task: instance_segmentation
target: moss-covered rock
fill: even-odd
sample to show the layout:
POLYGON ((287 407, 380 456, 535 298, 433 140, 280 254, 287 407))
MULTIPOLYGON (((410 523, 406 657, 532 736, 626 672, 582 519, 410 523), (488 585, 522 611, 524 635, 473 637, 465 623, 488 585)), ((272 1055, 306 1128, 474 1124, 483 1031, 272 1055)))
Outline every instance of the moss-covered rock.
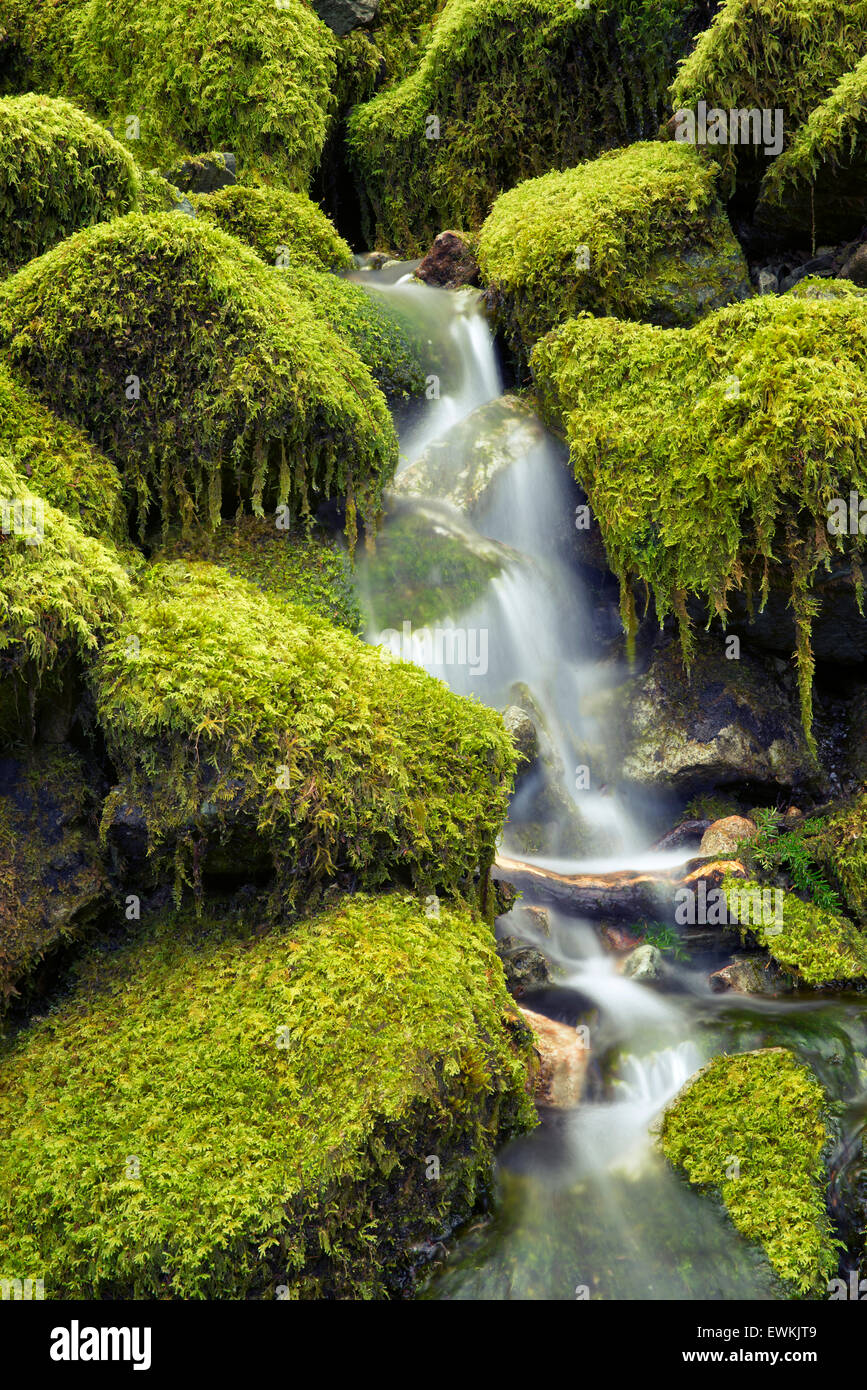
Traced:
POLYGON ((127 491, 137 500, 140 529, 158 508, 164 525, 176 517, 188 528, 195 520, 216 525, 225 489, 255 508, 289 503, 306 513, 311 502, 336 495, 346 499, 349 542, 354 542, 356 511, 368 525, 377 517, 381 492, 397 464, 397 441, 385 402, 359 357, 315 316, 309 304, 238 240, 187 216, 135 214, 78 234, 0 285, 0 338, 45 402, 80 425, 122 467, 127 491))
POLYGON ((772 889, 753 881, 739 879, 726 881, 725 888, 730 920, 739 922, 742 937, 754 937, 769 953, 774 961, 799 980, 810 986, 824 986, 848 982, 867 980, 867 938, 843 914, 801 899, 795 893, 772 889), (777 913, 776 908, 781 901, 782 911, 777 913))
POLYGON ((351 155, 371 210, 368 240, 420 255, 443 227, 478 228, 498 193, 549 169, 567 167, 604 149, 655 134, 664 109, 666 91, 676 60, 708 17, 709 5, 682 0, 620 0, 605 6, 577 6, 573 0, 450 0, 437 17, 417 68, 401 82, 353 111, 348 122, 351 155))
POLYGON ((817 570, 836 555, 849 560, 856 593, 860 595, 859 537, 832 525, 832 500, 867 494, 867 466, 863 430, 863 404, 867 380, 867 314, 862 297, 847 293, 831 300, 765 296, 718 311, 690 329, 664 329, 583 315, 538 343, 531 363, 547 413, 567 432, 576 477, 589 496, 613 569, 620 579, 622 612, 628 632, 635 629, 632 581, 638 577, 652 589, 660 617, 675 611, 689 655, 688 595, 699 595, 724 619, 732 590, 744 589, 762 605, 769 591, 769 571, 785 564, 794 610, 802 713, 807 730, 811 721, 813 585, 817 570))
POLYGON ((78 229, 126 213, 134 206, 139 190, 139 174, 131 155, 101 126, 67 101, 32 94, 0 100, 0 276, 8 274, 42 253, 78 229))
POLYGON ((0 762, 0 994, 0 1013, 10 998, 24 991, 41 963, 68 941, 83 934, 95 921, 106 899, 107 885, 97 846, 99 799, 87 782, 86 763, 68 747, 42 748, 25 759, 4 757, 0 762))
POLYGON ((347 553, 334 536, 320 528, 309 529, 287 521, 279 526, 272 520, 243 516, 232 522, 225 522, 215 531, 203 531, 185 540, 175 539, 161 549, 156 558, 163 560, 183 559, 203 561, 219 565, 267 593, 311 611, 355 633, 361 632, 362 622, 352 570, 347 553))
MULTIPOLYGON (((867 51, 867 3, 863 0, 801 0, 794 5, 785 0, 723 0, 711 24, 698 40, 688 58, 680 65, 671 93, 674 109, 697 111, 699 101, 724 112, 755 109, 782 112, 784 137, 787 146, 801 123, 867 51)), ((740 182, 755 183, 768 166, 763 147, 748 143, 705 146, 705 152, 724 167, 728 189, 733 187, 736 175, 740 182)))
POLYGON ((489 928, 466 909, 447 905, 433 921, 412 898, 356 896, 298 925, 292 932, 253 937, 250 922, 217 912, 205 919, 163 918, 123 951, 91 957, 69 1002, 21 1034, 3 1059, 4 1091, 0 1169, 9 1199, 0 1222, 0 1256, 11 1277, 38 1266, 49 1298, 167 1298, 384 1297, 411 1284, 418 1246, 468 1215, 488 1184, 495 1145, 534 1123, 525 1087, 528 1031, 513 1015, 489 928))
POLYGON ((282 266, 308 265, 321 270, 336 270, 351 267, 354 261, 351 249, 316 203, 304 194, 277 187, 253 187, 236 184, 196 198, 197 215, 251 246, 265 262, 282 266))
MULTIPOLYGON (((867 795, 861 789, 854 797, 833 809, 830 814, 823 818, 819 827, 806 838, 806 845, 828 880, 838 888, 845 907, 862 929, 867 929, 867 795)), ((863 755, 863 748, 858 751, 863 755)))
POLYGON ((804 1296, 824 1294, 837 1262, 834 1236, 825 1205, 826 1151, 829 1141, 827 1096, 809 1069, 784 1048, 769 1048, 740 1055, 718 1057, 689 1081, 664 1113, 660 1133, 662 1151, 673 1165, 684 1170, 690 1182, 718 1192, 735 1226, 747 1239, 761 1244, 775 1272, 793 1292, 804 1296))
POLYGON ((149 214, 171 211, 181 202, 183 196, 180 190, 156 169, 141 170, 139 190, 136 207, 138 211, 149 214))
POLYGON ((450 884, 471 892, 475 872, 487 873, 505 813, 516 756, 498 714, 462 699, 412 665, 383 659, 383 654, 313 613, 276 599, 212 564, 154 565, 133 597, 126 624, 100 654, 94 671, 98 719, 122 782, 107 802, 103 826, 121 846, 128 825, 141 825, 149 851, 174 852, 177 892, 227 856, 243 864, 271 863, 276 897, 291 904, 323 883, 345 874, 360 885, 376 887, 397 876, 427 887, 450 884))
POLYGON ((193 7, 181 17, 172 0, 10 0, 9 28, 14 52, 7 64, 7 85, 46 90, 80 99, 146 155, 146 162, 166 168, 175 155, 210 149, 232 149, 246 167, 274 174, 297 189, 305 188, 321 152, 332 107, 336 39, 302 0, 217 0, 205 7, 193 7))
POLYGON ((479 235, 479 265, 510 342, 521 357, 547 331, 583 310, 670 325, 688 325, 705 312, 750 294, 747 267, 716 194, 715 170, 685 144, 643 142, 571 169, 524 182, 497 200, 479 235))
POLYGON ((75 520, 87 534, 123 540, 126 518, 120 475, 114 465, 96 450, 83 432, 54 414, 0 361, 0 451, 7 456, 23 479, 46 501, 75 520))

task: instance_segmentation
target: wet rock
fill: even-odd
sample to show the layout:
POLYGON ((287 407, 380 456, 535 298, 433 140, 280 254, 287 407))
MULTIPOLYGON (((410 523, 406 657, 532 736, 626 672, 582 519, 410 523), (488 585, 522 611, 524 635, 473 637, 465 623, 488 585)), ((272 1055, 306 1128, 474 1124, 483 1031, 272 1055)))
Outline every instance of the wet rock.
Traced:
POLYGON ((867 287, 867 241, 858 245, 854 251, 849 255, 840 271, 840 277, 848 279, 860 287, 867 287))
POLYGON ((312 8, 321 20, 339 37, 343 37, 355 29, 369 25, 375 17, 379 9, 380 0, 311 0, 312 8))
POLYGON ((747 818, 734 815, 715 821, 706 830, 701 841, 699 853, 717 857, 736 854, 740 841, 754 838, 757 833, 756 823, 747 818))
POLYGON ((450 289, 458 288, 468 285, 476 286, 479 282, 479 268, 465 235, 459 231, 447 230, 440 233, 414 273, 418 279, 429 285, 450 289))
POLYGON ((705 832, 712 823, 707 819, 689 819, 682 822, 664 835, 654 844, 653 849, 657 851, 668 851, 699 844, 705 832))
POLYGON ((519 1010, 534 1032, 540 1067, 535 1089, 537 1103, 557 1108, 571 1108, 579 1103, 584 1088, 591 1051, 586 1044, 586 1033, 519 1006, 519 1010))
MULTIPOLYGON (((813 584, 813 594, 819 605, 813 621, 811 643, 817 661, 844 666, 859 665, 867 659, 867 619, 858 612, 853 571, 844 561, 832 559, 829 570, 818 569, 813 584)), ((749 615, 745 596, 739 590, 730 594, 730 629, 747 637, 753 646, 780 655, 790 662, 796 640, 791 608, 791 572, 785 564, 773 568, 768 602, 762 612, 749 615)))
POLYGON ((642 944, 641 939, 626 928, 615 924, 606 924, 599 929, 603 940, 609 949, 618 954, 633 951, 642 944))
POLYGON ((506 936, 497 943, 497 952, 503 964, 507 989, 517 999, 529 988, 549 984, 552 979, 548 963, 541 951, 520 941, 515 936, 506 936))
POLYGON ((402 470, 391 489, 397 497, 441 499, 472 519, 490 500, 492 491, 511 467, 546 442, 547 432, 530 406, 517 397, 505 395, 480 407, 450 429, 415 461, 402 470))
POLYGON ((637 947, 627 956, 622 965, 621 970, 622 975, 637 982, 651 982, 659 980, 664 972, 664 964, 662 955, 658 948, 649 942, 637 947))
POLYGON ((237 182, 236 158, 232 152, 212 152, 185 160, 177 166, 163 175, 166 180, 183 193, 206 194, 237 182))
POLYGON ((387 265, 396 263, 396 259, 391 251, 373 251, 366 257, 365 268, 375 271, 383 270, 387 265))
POLYGON ((747 995, 761 995, 773 997, 793 991, 793 983, 791 977, 779 969, 772 960, 757 955, 736 955, 729 964, 711 974, 708 980, 710 987, 715 993, 732 992, 747 995))
POLYGON ((761 268, 758 273, 758 290, 760 294, 776 294, 779 289, 779 284, 777 274, 772 270, 768 268, 761 268))
POLYGON ((538 755, 538 737, 535 726, 529 716, 519 706, 509 705, 503 713, 503 722, 522 761, 518 768, 517 779, 521 780, 531 769, 538 755))

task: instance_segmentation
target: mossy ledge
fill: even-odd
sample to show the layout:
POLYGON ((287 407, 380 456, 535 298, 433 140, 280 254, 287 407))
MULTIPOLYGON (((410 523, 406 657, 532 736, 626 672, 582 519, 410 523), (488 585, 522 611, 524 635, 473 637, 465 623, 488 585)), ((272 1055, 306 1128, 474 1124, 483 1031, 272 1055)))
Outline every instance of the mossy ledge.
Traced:
POLYGON ((252 187, 236 184, 196 198, 195 204, 197 215, 252 247, 266 263, 279 266, 309 265, 319 270, 347 269, 353 265, 353 255, 347 242, 340 236, 320 207, 304 194, 277 187, 252 187))
POLYGON ((812 587, 816 571, 836 554, 846 554, 860 602, 862 537, 832 528, 832 500, 867 493, 867 458, 863 430, 863 404, 867 387, 867 308, 861 295, 847 293, 831 298, 765 296, 722 309, 689 329, 665 329, 582 315, 537 343, 531 361, 537 389, 549 418, 567 433, 575 476, 588 493, 613 569, 621 581, 621 609, 627 633, 636 632, 633 581, 642 580, 654 594, 658 616, 677 613, 687 662, 693 649, 686 599, 697 594, 725 622, 729 591, 742 588, 761 608, 768 597, 771 567, 786 564, 796 623, 796 650, 803 724, 811 736, 813 663, 811 629, 817 606, 812 587))
POLYGON ((10 1277, 44 1271, 46 1297, 224 1299, 295 1297, 378 1298, 411 1290, 419 1245, 468 1216, 489 1182, 495 1146, 535 1122, 525 1088, 529 1030, 513 1015, 490 929, 460 903, 442 904, 438 921, 429 918, 415 898, 393 895, 349 898, 285 932, 253 935, 251 922, 217 909, 206 918, 164 915, 120 951, 89 956, 73 996, 6 1046, 0 1129, 0 1182, 8 1196, 0 1222, 0 1264, 10 1277))
POLYGON ((121 467, 128 493, 137 500, 138 525, 143 534, 152 507, 165 526, 177 519, 187 529, 197 520, 216 527, 226 493, 261 515, 263 507, 287 504, 308 515, 311 500, 345 499, 348 538, 354 545, 357 512, 367 525, 375 525, 383 486, 390 480, 397 462, 397 438, 384 399, 361 360, 280 276, 234 238, 197 220, 169 213, 152 216, 134 214, 77 234, 0 285, 0 335, 10 357, 45 403, 86 429, 93 441, 121 467))
POLYGON ((767 884, 741 879, 726 879, 724 883, 730 919, 739 923, 742 938, 754 937, 778 964, 807 986, 826 987, 850 983, 867 984, 867 937, 842 913, 804 900, 791 891, 769 889, 767 884), (775 892, 780 894, 781 912, 775 913, 775 892))
POLYGON ((309 611, 278 600, 214 565, 178 563, 152 566, 134 594, 126 624, 100 653, 93 669, 98 719, 122 782, 106 803, 104 827, 131 805, 145 821, 149 852, 173 851, 178 896, 187 882, 197 887, 203 864, 218 845, 245 843, 251 865, 256 853, 272 866, 278 900, 293 905, 341 874, 357 886, 377 887, 396 877, 426 889, 445 887, 473 894, 478 873, 484 883, 505 815, 516 756, 499 715, 474 701, 461 699, 412 664, 395 661, 309 611))
POLYGON ((34 94, 0 100, 0 276, 10 273, 78 229, 126 213, 134 207, 140 186, 140 176, 131 155, 100 125, 68 102, 34 94))
POLYGON ((829 1143, 827 1098, 811 1071, 784 1048, 770 1048, 734 1056, 719 1056, 693 1077, 668 1107, 659 1126, 662 1150, 669 1162, 685 1171, 690 1183, 718 1191, 735 1227, 748 1239, 762 1246, 774 1271, 795 1295, 807 1297, 824 1294, 837 1263, 836 1244, 825 1205, 825 1154, 829 1143))

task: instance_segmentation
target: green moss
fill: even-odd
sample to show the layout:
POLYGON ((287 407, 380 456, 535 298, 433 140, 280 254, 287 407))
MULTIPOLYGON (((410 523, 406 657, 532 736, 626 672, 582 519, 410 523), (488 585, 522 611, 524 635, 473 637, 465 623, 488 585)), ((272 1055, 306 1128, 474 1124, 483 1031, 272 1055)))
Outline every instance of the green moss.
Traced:
POLYGON ((31 94, 0 100, 0 277, 38 256, 76 230, 127 212, 134 205, 139 189, 139 175, 131 156, 99 125, 67 101, 31 94))
POLYGON ((867 796, 862 792, 821 820, 820 827, 805 840, 806 846, 826 875, 840 890, 846 910, 853 915, 860 927, 867 928, 867 844, 864 839, 867 832, 867 796))
POLYGON ((665 1113, 661 1130, 662 1151, 672 1164, 683 1169, 691 1183, 718 1191, 736 1228, 748 1239, 762 1245, 775 1272, 801 1296, 824 1294, 837 1262, 834 1237, 824 1201, 827 1098, 812 1073, 784 1048, 770 1048, 737 1056, 720 1056, 694 1078, 665 1113), (727 1175, 734 1170, 733 1159, 738 1161, 738 1177, 727 1175))
POLYGON ((592 162, 523 183, 498 199, 480 233, 478 253, 482 277, 498 303, 500 318, 516 351, 525 353, 546 331, 583 310, 668 324, 688 324, 705 312, 749 291, 746 265, 715 192, 715 169, 683 144, 647 142, 609 153, 592 162))
POLYGON ((764 178, 756 216, 776 228, 809 229, 815 241, 830 238, 845 240, 858 234, 867 216, 867 193, 864 186, 867 173, 867 55, 842 78, 826 101, 815 108, 796 134, 789 148, 772 164, 764 178))
POLYGON ((287 0, 278 7, 273 0, 214 0, 205 7, 191 6, 180 16, 173 0, 11 0, 11 30, 17 51, 9 81, 78 98, 125 137, 129 115, 139 118, 138 138, 129 144, 149 162, 166 168, 174 155, 210 149, 233 149, 242 167, 273 175, 299 189, 304 188, 321 154, 332 104, 336 40, 303 0, 287 0))
POLYGON ((192 559, 217 564, 277 598, 291 602, 355 633, 360 633, 362 624, 352 571, 346 551, 329 533, 319 528, 310 533, 307 528, 289 524, 279 528, 273 521, 243 516, 213 531, 205 531, 186 541, 177 540, 162 549, 157 558, 161 560, 192 559))
POLYGON ((816 570, 842 552, 854 567, 855 591, 860 593, 859 536, 830 533, 831 500, 867 491, 862 399, 867 382, 867 309, 861 296, 848 294, 829 299, 765 296, 720 310, 689 329, 666 330, 583 315, 538 343, 531 362, 545 410, 567 431, 576 478, 588 493, 613 568, 621 580, 621 605, 627 631, 635 631, 631 581, 639 577, 653 590, 660 619, 670 611, 679 615, 685 655, 692 649, 685 599, 698 594, 725 620, 730 590, 742 588, 762 606, 767 598, 771 568, 786 562, 796 621, 798 670, 804 726, 810 732, 813 659, 809 636, 817 602, 811 591, 816 570))
POLYGON ((564 168, 607 148, 656 134, 675 61, 707 16, 707 5, 686 0, 617 0, 580 9, 572 0, 449 0, 438 16, 417 68, 401 82, 351 113, 348 124, 350 154, 371 209, 368 241, 421 253, 444 227, 478 228, 498 193, 551 168, 564 168), (438 138, 429 122, 439 120, 438 138))
POLYGON ((86 535, 75 522, 33 493, 7 459, 0 455, 0 502, 4 532, 0 538, 0 658, 5 666, 24 667, 28 682, 34 685, 62 658, 74 652, 83 657, 91 653, 119 617, 129 590, 129 579, 114 548, 86 535))
POLYGON ((318 206, 304 194, 276 187, 250 187, 236 184, 197 198, 195 203, 198 216, 247 243, 268 265, 308 265, 321 270, 344 269, 353 266, 353 256, 350 248, 318 206))
POLYGON ((292 933, 251 937, 251 924, 217 913, 199 924, 182 917, 159 920, 126 950, 91 959, 70 1002, 22 1034, 3 1060, 4 1098, 0 1119, 0 1180, 10 1196, 0 1219, 0 1261, 9 1274, 39 1268, 48 1298, 164 1298, 385 1297, 412 1279, 413 1246, 469 1213, 489 1181, 495 1145, 534 1122, 525 1090, 526 1032, 513 1018, 491 934, 480 919, 456 904, 431 921, 412 898, 356 896, 298 925, 292 933), (439 1179, 425 1176, 439 1158, 439 1179))
POLYGON ((98 799, 88 785, 85 761, 67 747, 32 752, 25 763, 4 759, 0 811, 0 1013, 10 996, 17 995, 45 957, 91 926, 105 894, 105 880, 97 851, 98 799))
POLYGON ((336 495, 346 499, 348 537, 354 544, 356 511, 368 525, 377 519, 383 485, 390 479, 397 461, 397 441, 385 402, 359 357, 314 315, 308 303, 237 240, 192 218, 169 214, 149 217, 136 214, 78 234, 0 285, 0 337, 43 401, 77 423, 122 467, 127 491, 136 498, 142 531, 152 507, 168 522, 217 524, 225 491, 255 509, 286 503, 307 514, 310 504, 336 495))
MULTIPOLYGON (((867 2, 862 0, 781 0, 724 0, 709 28, 702 34, 688 58, 682 63, 672 87, 673 108, 695 110, 701 99, 711 108, 783 110, 786 141, 836 83, 867 52, 867 2)), ((733 186, 736 172, 750 180, 766 168, 766 159, 750 145, 707 147, 725 171, 729 189, 733 186)))
POLYGON ((48 502, 74 519, 88 535, 105 536, 117 541, 124 539, 126 519, 120 475, 114 465, 97 451, 84 433, 52 413, 0 361, 0 449, 14 465, 18 473, 48 502))
POLYGON ((766 885, 743 879, 727 879, 724 883, 730 914, 739 918, 742 937, 754 936, 778 964, 808 985, 819 986, 867 978, 867 938, 841 913, 804 901, 793 893, 769 889, 766 885), (775 891, 781 893, 782 913, 775 914, 775 891))
POLYGON ((118 806, 131 804, 142 809, 151 850, 174 852, 177 894, 185 881, 196 884, 204 844, 244 836, 271 856, 277 897, 289 903, 342 873, 371 888, 399 875, 421 886, 459 886, 469 893, 476 870, 488 871, 505 814, 516 755, 499 716, 473 701, 462 700, 415 666, 383 659, 382 653, 306 610, 282 603, 216 566, 171 564, 152 567, 133 599, 126 625, 101 652, 95 668, 96 713, 123 784, 106 805, 106 826, 118 806))
POLYGON ((172 184, 156 169, 142 170, 140 177, 140 186, 137 201, 137 210, 143 213, 150 214, 171 211, 182 199, 181 191, 172 184))

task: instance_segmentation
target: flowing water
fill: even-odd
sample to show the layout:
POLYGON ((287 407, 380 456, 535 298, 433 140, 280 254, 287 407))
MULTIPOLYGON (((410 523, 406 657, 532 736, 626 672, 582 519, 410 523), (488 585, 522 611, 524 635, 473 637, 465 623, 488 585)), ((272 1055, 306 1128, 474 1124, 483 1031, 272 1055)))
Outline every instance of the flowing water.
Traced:
MULTIPOLYGON (((445 1299, 773 1299, 783 1296, 760 1253, 738 1237, 720 1206, 693 1190, 666 1166, 653 1143, 652 1123, 689 1077, 716 1054, 772 1045, 793 1047, 844 1108, 831 1188, 846 1194, 867 1114, 867 1079, 860 1059, 867 1053, 867 1004, 857 998, 773 1000, 711 993, 706 975, 729 958, 726 951, 671 965, 667 992, 621 977, 591 924, 551 911, 549 934, 508 918, 508 928, 545 953, 557 983, 521 1002, 568 1024, 592 1018, 593 1060, 586 1099, 574 1111, 542 1111, 540 1128, 510 1145, 499 1155, 495 1199, 487 1216, 456 1237, 445 1263, 429 1281, 423 1297, 445 1299)), ((607 786, 587 786, 580 769, 601 763, 616 736, 616 703, 605 697, 626 674, 609 652, 595 605, 575 561, 575 492, 560 444, 545 435, 512 463, 468 521, 437 500, 414 504, 422 525, 472 548, 499 545, 503 567, 468 605, 441 617, 452 635, 444 651, 415 630, 401 652, 459 691, 500 709, 517 700, 531 707, 543 735, 544 787, 530 777, 514 798, 503 839, 503 851, 565 873, 672 867, 685 856, 652 851, 652 842, 672 821, 670 805, 629 805, 607 786), (554 842, 528 851, 528 827, 538 814, 540 795, 548 818, 559 812, 564 831, 554 842)), ((447 292, 422 286, 405 264, 382 272, 360 269, 353 278, 400 309, 436 364, 440 393, 400 423, 402 468, 417 462, 447 436, 455 476, 473 459, 473 429, 456 436, 454 427, 502 395, 503 385, 492 338, 475 291, 447 292)), ((386 519, 381 546, 387 551, 392 520, 386 519)), ((368 640, 382 639, 373 620, 368 640)))

